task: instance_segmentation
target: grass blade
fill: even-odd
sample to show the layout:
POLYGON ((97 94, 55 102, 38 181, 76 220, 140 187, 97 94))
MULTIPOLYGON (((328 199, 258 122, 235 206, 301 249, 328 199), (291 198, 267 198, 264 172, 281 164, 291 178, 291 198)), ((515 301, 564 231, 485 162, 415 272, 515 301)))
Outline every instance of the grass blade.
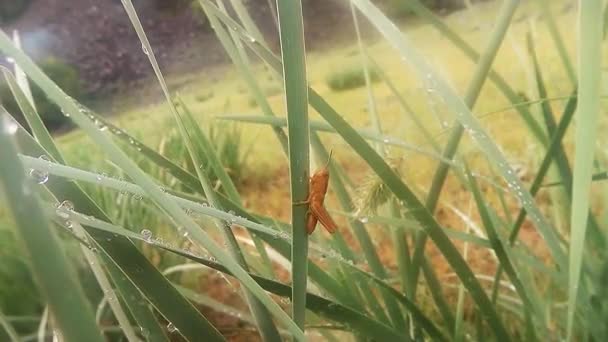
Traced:
POLYGON ((292 316, 295 323, 304 330, 305 318, 308 256, 308 236, 306 226, 308 206, 298 204, 307 200, 309 193, 308 183, 309 179, 309 141, 308 102, 305 57, 304 36, 302 9, 300 0, 279 0, 277 5, 283 69, 289 143, 289 162, 291 197, 292 207, 291 213, 293 242, 292 249, 292 316))
POLYGON ((575 136, 575 155, 573 173, 573 193, 570 224, 571 230, 568 295, 567 334, 567 340, 570 341, 574 336, 574 323, 584 251, 585 240, 589 209, 591 181, 600 107, 601 58, 602 36, 602 1, 584 1, 580 3, 579 16, 579 64, 578 115, 575 136))
POLYGON ((21 238, 30 257, 30 264, 40 290, 48 302, 57 324, 66 341, 103 341, 95 322, 92 310, 86 300, 82 289, 76 280, 74 271, 70 267, 56 234, 49 226, 49 222, 44 216, 34 189, 25 177, 25 171, 17 156, 17 151, 12 139, 18 127, 3 109, 0 119, 0 149, 3 160, 0 170, 0 177, 16 222, 18 227, 17 231, 21 238), (65 295, 65 288, 70 289, 70 296, 65 295))

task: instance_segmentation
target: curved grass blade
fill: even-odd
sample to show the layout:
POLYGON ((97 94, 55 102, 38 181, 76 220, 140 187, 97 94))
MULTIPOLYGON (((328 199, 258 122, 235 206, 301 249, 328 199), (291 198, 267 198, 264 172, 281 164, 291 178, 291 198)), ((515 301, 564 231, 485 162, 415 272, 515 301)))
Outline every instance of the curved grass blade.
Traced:
POLYGON ((580 4, 579 15, 579 37, 578 41, 579 63, 578 115, 575 136, 575 155, 573 173, 573 193, 570 222, 571 231, 570 244, 568 300, 567 327, 567 342, 574 337, 574 324, 583 260, 586 231, 588 222, 591 180, 598 124, 598 114, 600 110, 601 71, 602 59, 602 1, 587 1, 580 4))
POLYGON ((93 313, 80 285, 76 280, 74 271, 70 266, 60 244, 59 239, 54 231, 50 229, 48 220, 43 213, 32 185, 25 177, 25 171, 17 155, 17 150, 12 140, 18 128, 16 124, 0 106, 0 148, 3 163, 0 167, 0 179, 4 186, 4 190, 8 203, 18 227, 17 231, 23 242, 30 259, 30 265, 37 280, 37 284, 43 295, 48 302, 57 324, 62 334, 67 341, 104 341, 95 322, 93 313), (65 295, 65 289, 69 289, 70 296, 65 295))

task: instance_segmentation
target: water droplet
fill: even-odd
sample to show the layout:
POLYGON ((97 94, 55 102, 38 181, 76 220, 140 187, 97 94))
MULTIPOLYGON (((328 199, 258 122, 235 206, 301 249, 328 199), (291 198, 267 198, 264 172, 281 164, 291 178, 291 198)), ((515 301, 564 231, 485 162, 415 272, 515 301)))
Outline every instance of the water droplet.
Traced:
POLYGON ((44 184, 48 181, 49 177, 49 173, 45 171, 34 169, 30 169, 29 176, 38 184, 44 184))
POLYGON ((175 327, 173 323, 169 323, 167 326, 167 330, 171 333, 178 331, 177 327, 175 327))
POLYGON ((361 223, 368 223, 369 221, 368 217, 362 217, 358 219, 361 223))
POLYGON ((140 335, 145 338, 149 337, 150 334, 148 330, 143 327, 141 327, 139 328, 140 332, 140 335))
POLYGON ((148 55, 149 53, 149 52, 146 46, 142 43, 142 50, 145 55, 148 55))
POLYGON ((140 233, 141 234, 143 239, 147 242, 151 242, 152 238, 152 233, 151 231, 147 229, 143 229, 140 233))

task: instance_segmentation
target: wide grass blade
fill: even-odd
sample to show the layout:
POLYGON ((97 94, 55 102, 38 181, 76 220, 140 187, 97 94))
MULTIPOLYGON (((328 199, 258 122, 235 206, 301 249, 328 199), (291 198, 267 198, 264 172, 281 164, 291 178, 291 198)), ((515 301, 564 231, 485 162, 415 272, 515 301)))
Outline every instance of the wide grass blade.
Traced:
POLYGON ((74 271, 71 267, 61 247, 59 239, 54 231, 50 229, 49 222, 42 211, 33 185, 26 177, 26 173, 17 156, 17 150, 12 140, 18 128, 17 124, 10 118, 3 108, 0 112, 0 149, 2 157, 2 164, 0 168, 0 178, 2 182, 8 203, 18 227, 17 231, 30 258, 31 269, 37 280, 37 284, 43 295, 49 304, 57 325, 66 341, 103 341, 97 326, 90 306, 87 302, 80 284, 76 280, 74 271), (70 295, 65 294, 66 287, 70 291, 70 295))
POLYGON ((292 208, 291 212, 293 244, 292 249, 292 316, 295 323, 304 330, 305 318, 308 254, 307 214, 308 210, 306 205, 300 204, 308 200, 309 190, 308 186, 310 169, 309 145, 308 100, 305 58, 304 33, 301 0, 278 0, 277 4, 282 58, 289 143, 289 163, 291 198, 292 208))
POLYGON ((579 16, 579 32, 578 45, 579 59, 578 63, 579 79, 577 118, 575 137, 575 155, 573 173, 573 192, 570 222, 570 247, 569 270, 567 326, 567 340, 571 341, 575 337, 574 325, 581 272, 585 250, 585 240, 589 209, 591 181, 600 107, 602 39, 602 1, 584 1, 580 3, 579 16))

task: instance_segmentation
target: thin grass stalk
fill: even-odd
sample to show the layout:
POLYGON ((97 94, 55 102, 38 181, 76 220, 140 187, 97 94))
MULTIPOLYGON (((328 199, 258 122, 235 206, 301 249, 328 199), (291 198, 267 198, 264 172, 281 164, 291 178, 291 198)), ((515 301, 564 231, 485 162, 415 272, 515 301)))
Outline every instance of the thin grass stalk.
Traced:
MULTIPOLYGON (((491 65, 504 38, 512 17, 519 3, 519 0, 509 0, 504 3, 487 47, 479 60, 471 81, 466 91, 464 98, 464 102, 469 108, 473 108, 491 69, 491 65)), ((439 198, 447 176, 450 166, 442 161, 435 171, 431 185, 426 200, 425 205, 430 212, 434 212, 437 206, 439 198)), ((411 280, 413 285, 417 283, 420 260, 423 256, 427 238, 425 232, 417 233, 412 264, 411 280)), ((464 128, 460 123, 453 130, 444 148, 442 156, 446 159, 451 159, 455 156, 461 139, 464 132, 464 128)))
POLYGON ((594 1, 581 1, 579 11, 578 63, 579 77, 577 120, 575 135, 575 155, 573 173, 573 197, 571 211, 570 230, 571 228, 570 246, 568 297, 567 330, 567 342, 575 338, 574 324, 579 292, 579 285, 585 250, 585 239, 588 220, 592 172, 600 106, 601 75, 602 57, 602 9, 603 1, 596 0, 594 1))
POLYGON ((30 266, 43 296, 48 302, 59 329, 66 341, 103 341, 98 328, 95 324, 93 313, 80 285, 76 280, 74 271, 71 267, 63 251, 59 238, 50 227, 48 219, 43 214, 36 191, 25 177, 25 171, 22 164, 17 156, 17 150, 12 140, 17 128, 16 123, 10 119, 4 109, 0 107, 0 149, 3 160, 0 170, 0 180, 3 184, 8 204, 11 209, 18 228, 17 232, 24 244, 25 249, 29 257, 30 266), (70 289, 70 296, 65 295, 65 288, 70 289))
POLYGON ((305 325, 306 295, 308 266, 308 238, 306 226, 307 216, 307 206, 299 204, 307 200, 309 193, 308 185, 310 160, 309 155, 308 88, 306 78, 306 70, 302 8, 300 0, 277 0, 277 9, 278 15, 282 58, 286 108, 288 127, 290 184, 292 208, 291 214, 293 243, 292 251, 292 317, 295 323, 304 331, 305 325))

